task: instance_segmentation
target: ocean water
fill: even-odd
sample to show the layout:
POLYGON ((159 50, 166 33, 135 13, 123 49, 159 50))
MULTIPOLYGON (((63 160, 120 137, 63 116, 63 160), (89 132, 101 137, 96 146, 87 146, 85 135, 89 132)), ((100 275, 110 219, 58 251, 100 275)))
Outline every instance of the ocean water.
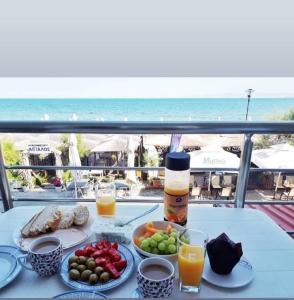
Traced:
MULTIPOLYGON (((195 98, 191 99, 0 99, 0 120, 41 120, 47 114, 50 120, 69 120, 74 113, 79 120, 129 121, 175 121, 218 120, 244 120, 246 112, 247 99, 224 99, 195 98)), ((275 116, 287 113, 290 109, 294 109, 294 98, 287 98, 255 99, 253 98, 250 103, 249 114, 249 119, 254 121, 269 120, 275 116)))

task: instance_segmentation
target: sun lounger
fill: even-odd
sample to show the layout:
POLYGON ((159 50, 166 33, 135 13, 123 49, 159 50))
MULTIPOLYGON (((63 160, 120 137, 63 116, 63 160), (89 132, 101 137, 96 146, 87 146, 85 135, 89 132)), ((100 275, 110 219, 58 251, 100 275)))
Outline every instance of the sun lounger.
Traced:
POLYGON ((232 195, 232 187, 225 187, 223 188, 222 189, 222 190, 219 196, 222 198, 226 198, 228 201, 229 199, 232 195))
POLYGON ((201 193, 202 189, 201 187, 193 187, 192 192, 192 197, 194 197, 198 199, 201 197, 201 193))
POLYGON ((213 175, 211 180, 211 184, 214 189, 221 189, 222 187, 220 184, 220 176, 218 175, 213 175))
POLYGON ((281 195, 280 199, 282 199, 283 196, 285 196, 287 201, 288 200, 291 198, 292 201, 294 197, 294 188, 290 188, 292 189, 288 192, 283 192, 281 195))

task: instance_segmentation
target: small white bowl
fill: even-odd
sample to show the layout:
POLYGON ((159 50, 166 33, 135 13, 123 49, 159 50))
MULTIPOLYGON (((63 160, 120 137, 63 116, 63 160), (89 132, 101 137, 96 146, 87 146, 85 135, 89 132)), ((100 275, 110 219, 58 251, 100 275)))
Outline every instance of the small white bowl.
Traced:
MULTIPOLYGON (((178 255, 177 253, 173 254, 169 254, 163 255, 150 253, 143 250, 137 246, 134 242, 134 238, 137 237, 143 236, 145 232, 145 225, 146 223, 143 224, 135 228, 132 235, 132 244, 134 248, 140 257, 144 258, 153 257, 159 257, 164 258, 172 262, 176 260, 178 255)), ((179 232, 182 232, 186 229, 184 227, 174 223, 166 221, 152 221, 153 224, 156 229, 166 229, 166 228, 169 224, 179 232)))

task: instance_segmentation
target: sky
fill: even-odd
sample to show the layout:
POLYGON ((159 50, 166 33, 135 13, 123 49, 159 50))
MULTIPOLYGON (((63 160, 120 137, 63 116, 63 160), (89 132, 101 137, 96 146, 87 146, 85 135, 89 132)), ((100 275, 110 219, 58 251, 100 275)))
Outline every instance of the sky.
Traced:
POLYGON ((152 77, 146 78, 112 78, 114 77, 104 78, 99 78, 0 78, 0 98, 242 98, 246 96, 245 92, 249 87, 255 90, 253 96, 257 98, 273 98, 294 97, 294 78, 196 78, 184 77, 178 78, 160 77, 156 78, 152 77))

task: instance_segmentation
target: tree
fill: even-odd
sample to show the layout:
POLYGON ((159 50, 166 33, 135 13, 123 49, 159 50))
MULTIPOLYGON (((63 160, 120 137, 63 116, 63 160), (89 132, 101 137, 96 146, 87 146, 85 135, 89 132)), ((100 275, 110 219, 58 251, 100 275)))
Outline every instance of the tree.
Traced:
MULTIPOLYGON (((4 159, 5 164, 10 165, 19 165, 21 161, 21 156, 20 151, 16 149, 14 142, 10 139, 9 138, 5 138, 2 142, 2 148, 4 159)), ((23 180, 21 173, 19 170, 10 170, 6 172, 9 179, 15 179, 20 181, 23 180)))

